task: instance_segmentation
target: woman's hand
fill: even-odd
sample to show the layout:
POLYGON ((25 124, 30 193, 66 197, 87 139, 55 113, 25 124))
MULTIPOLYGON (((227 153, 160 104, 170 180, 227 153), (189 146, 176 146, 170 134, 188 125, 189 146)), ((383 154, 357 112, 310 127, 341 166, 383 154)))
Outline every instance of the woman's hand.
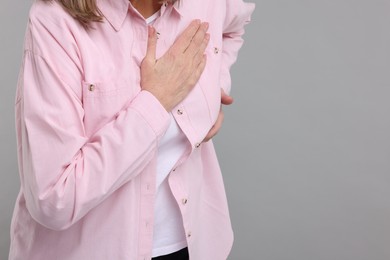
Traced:
POLYGON ((178 103, 179 103, 185 98, 198 81, 206 65, 206 56, 204 53, 209 41, 210 37, 207 32, 208 28, 208 23, 202 23, 198 20, 194 20, 177 39, 173 45, 169 49, 161 58, 156 59, 157 34, 153 27, 148 27, 148 42, 146 55, 141 65, 141 88, 152 93, 160 102, 169 113, 178 103))
POLYGON ((210 130, 203 141, 203 142, 207 142, 208 141, 216 135, 222 126, 222 125, 224 118, 224 114, 222 109, 222 105, 231 105, 233 102, 233 98, 225 93, 223 89, 221 89, 221 106, 219 114, 215 124, 214 125, 210 130))

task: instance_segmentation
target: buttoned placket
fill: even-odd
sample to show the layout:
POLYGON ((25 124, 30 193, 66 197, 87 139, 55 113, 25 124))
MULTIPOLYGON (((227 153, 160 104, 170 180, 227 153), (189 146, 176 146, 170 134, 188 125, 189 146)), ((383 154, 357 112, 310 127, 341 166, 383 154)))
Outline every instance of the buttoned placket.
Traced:
POLYGON ((153 232, 153 209, 154 205, 155 189, 155 180, 153 172, 145 172, 141 177, 140 190, 141 188, 140 219, 140 227, 139 233, 140 237, 146 238, 148 239, 142 239, 139 241, 145 241, 145 243, 140 243, 140 253, 143 257, 147 257, 148 254, 151 247, 151 244, 153 232))
POLYGON ((187 159, 189 155, 188 150, 178 161, 171 170, 169 178, 169 184, 177 203, 182 216, 184 230, 188 245, 190 244, 188 239, 190 238, 192 233, 191 226, 189 225, 187 209, 188 209, 188 205, 190 202, 188 196, 188 191, 182 189, 183 185, 179 185, 180 177, 179 179, 178 173, 179 175, 178 170, 181 164, 187 159))
MULTIPOLYGON (((193 234, 193 231, 189 223, 187 215, 187 211, 190 200, 186 191, 181 188, 183 185, 180 185, 176 182, 180 180, 177 175, 180 166, 190 155, 192 153, 201 146, 201 142, 191 142, 190 138, 191 147, 190 151, 187 151, 187 154, 182 156, 172 169, 170 173, 171 177, 169 178, 169 182, 170 186, 180 210, 183 220, 183 225, 187 242, 189 248, 191 243, 191 238, 193 234)), ((179 104, 178 106, 174 108, 173 113, 172 113, 176 121, 180 127, 188 130, 192 130, 192 128, 186 126, 190 126, 187 116, 185 108, 183 105, 179 104)), ((191 136, 191 133, 188 134, 191 136)))
POLYGON ((185 132, 187 132, 187 137, 188 137, 192 147, 192 150, 198 149, 200 147, 203 140, 195 140, 191 137, 197 135, 193 134, 193 130, 190 126, 190 124, 188 121, 188 120, 184 106, 179 104, 173 111, 175 111, 173 114, 177 122, 181 128, 185 132))
MULTIPOLYGON (((155 184, 155 175, 152 171, 150 172, 147 171, 141 175, 140 186, 140 192, 141 200, 140 204, 139 235, 140 239, 139 250, 139 260, 150 259, 150 253, 152 248, 153 234, 153 227, 154 215, 153 207, 154 209, 155 191, 156 193, 155 184)), ((145 20, 135 8, 130 4, 129 7, 132 13, 131 19, 133 20, 134 26, 132 26, 135 35, 138 42, 134 48, 139 48, 139 50, 132 53, 145 53, 147 44, 148 36, 148 32, 147 27, 145 20)), ((136 62, 139 67, 143 59, 142 55, 138 57, 134 56, 136 62)))

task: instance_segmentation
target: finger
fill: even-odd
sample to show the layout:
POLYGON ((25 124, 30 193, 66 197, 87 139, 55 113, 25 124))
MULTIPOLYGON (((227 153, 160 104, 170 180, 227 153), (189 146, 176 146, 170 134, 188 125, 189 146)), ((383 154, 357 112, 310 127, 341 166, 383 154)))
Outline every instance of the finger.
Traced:
POLYGON ((234 100, 233 99, 231 96, 226 94, 222 88, 221 90, 221 103, 224 105, 228 105, 232 104, 234 100))
POLYGON ((203 58, 205 50, 209 42, 210 37, 209 34, 206 34, 206 37, 204 38, 199 50, 193 58, 193 65, 196 67, 200 64, 203 58))
POLYGON ((156 61, 156 54, 157 40, 157 36, 155 28, 151 26, 148 26, 148 35, 147 50, 145 58, 156 61))
POLYGON ((210 130, 206 136, 203 140, 203 142, 207 142, 215 135, 214 130, 215 132, 214 127, 215 129, 214 125, 210 130))
POLYGON ((172 45, 171 50, 175 52, 182 53, 187 49, 193 38, 201 25, 201 21, 198 19, 194 20, 190 23, 190 24, 176 40, 174 44, 172 45))
POLYGON ((210 37, 207 33, 208 27, 209 27, 208 23, 202 23, 198 30, 194 36, 188 47, 184 52, 185 53, 189 56, 191 57, 195 56, 198 52, 204 52, 208 44, 204 45, 204 42, 205 38, 207 38, 207 44, 210 37))
POLYGON ((192 73, 190 77, 192 78, 191 80, 193 83, 194 86, 197 83, 205 68, 207 60, 207 56, 204 54, 202 57, 201 61, 197 67, 195 68, 194 73, 192 73))

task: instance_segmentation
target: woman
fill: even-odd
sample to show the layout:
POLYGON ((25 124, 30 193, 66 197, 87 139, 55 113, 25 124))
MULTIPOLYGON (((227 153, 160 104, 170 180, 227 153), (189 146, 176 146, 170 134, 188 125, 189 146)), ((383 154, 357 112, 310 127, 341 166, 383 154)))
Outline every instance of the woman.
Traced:
POLYGON ((16 100, 16 119, 21 190, 18 196, 11 227, 10 259, 36 260, 77 259, 179 259, 212 260, 227 259, 233 239, 222 178, 212 142, 207 142, 219 130, 222 120, 221 103, 231 104, 229 71, 242 44, 243 27, 250 19, 254 6, 238 0, 184 0, 171 2, 124 0, 63 0, 51 1, 35 0, 31 9, 25 37, 24 58, 19 76, 16 100))

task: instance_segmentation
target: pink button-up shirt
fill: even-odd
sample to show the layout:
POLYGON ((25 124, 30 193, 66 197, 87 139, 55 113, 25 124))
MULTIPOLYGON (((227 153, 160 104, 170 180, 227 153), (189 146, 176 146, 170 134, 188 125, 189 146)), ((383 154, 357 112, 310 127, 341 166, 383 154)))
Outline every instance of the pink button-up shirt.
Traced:
MULTIPOLYGON (((104 23, 94 23, 95 30, 86 30, 57 3, 37 0, 32 5, 25 37, 24 56, 18 82, 16 98, 16 121, 21 189, 17 199, 11 229, 10 260, 33 260, 123 260, 151 259, 157 146, 170 121, 169 114, 152 94, 140 89, 140 64, 146 52, 147 28, 145 21, 127 0, 97 0, 98 6, 105 18, 104 23)), ((159 33, 157 57, 163 54, 193 19, 210 22, 211 39, 206 52, 208 57, 206 69, 192 92, 173 111, 176 120, 188 140, 188 149, 169 175, 169 183, 182 215, 191 260, 226 260, 231 248, 233 237, 223 182, 212 142, 201 143, 216 120, 220 107, 220 89, 230 90, 230 66, 235 62, 245 27, 255 6, 238 0, 182 0, 173 4, 164 4, 161 9, 161 17, 153 24, 159 33)))

